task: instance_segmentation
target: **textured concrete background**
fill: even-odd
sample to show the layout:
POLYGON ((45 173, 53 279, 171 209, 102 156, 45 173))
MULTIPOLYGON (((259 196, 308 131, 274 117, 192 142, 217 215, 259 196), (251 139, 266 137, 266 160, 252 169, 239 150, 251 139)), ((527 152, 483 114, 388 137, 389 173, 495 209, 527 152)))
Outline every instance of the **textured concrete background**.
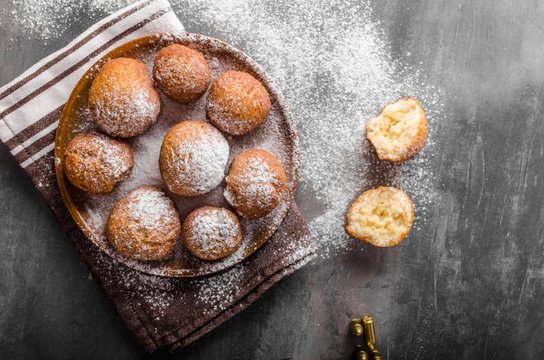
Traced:
MULTIPOLYGON (((323 257, 277 284, 252 306, 199 341, 195 345, 171 355, 164 351, 146 356, 127 329, 115 317, 25 173, 20 169, 5 147, 0 145, 0 358, 7 359, 133 358, 242 359, 347 359, 354 345, 347 332, 347 321, 353 316, 368 313, 376 317, 378 346, 386 359, 544 359, 544 267, 543 210, 544 94, 544 7, 539 1, 409 1, 389 0, 370 3, 370 14, 390 46, 391 57, 409 66, 416 64, 427 73, 427 79, 446 93, 443 111, 448 121, 440 126, 442 133, 434 136, 435 148, 440 154, 430 165, 441 192, 431 214, 400 248, 380 249, 358 244, 349 252, 323 257)), ((9 13, 22 1, 3 0, 0 15, 0 85, 8 82, 44 56, 68 43, 75 35, 108 13, 82 6, 76 9, 77 20, 67 21, 61 32, 45 43, 38 34, 24 35, 9 13)), ((188 31, 214 36, 246 50, 248 46, 228 30, 203 21, 202 6, 175 0, 173 6, 188 31)), ((308 217, 316 210, 303 182, 297 198, 308 217)), ((269 7, 287 22, 296 19, 289 4, 272 2, 269 7)), ((313 123, 297 105, 292 107, 302 129, 313 123)), ((289 95, 296 92, 286 84, 281 84, 290 102, 289 95)), ((316 23, 316 38, 325 30, 316 23)), ((267 69, 267 59, 258 59, 267 69)))

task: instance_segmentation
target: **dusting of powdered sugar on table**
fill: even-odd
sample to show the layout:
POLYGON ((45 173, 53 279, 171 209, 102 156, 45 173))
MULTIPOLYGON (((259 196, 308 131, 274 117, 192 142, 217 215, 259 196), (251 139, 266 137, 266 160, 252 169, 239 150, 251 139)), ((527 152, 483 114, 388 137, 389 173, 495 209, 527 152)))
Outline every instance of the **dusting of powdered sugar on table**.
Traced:
POLYGON ((64 30, 76 21, 80 20, 79 15, 83 10, 93 18, 97 20, 104 16, 114 12, 121 8, 134 2, 130 0, 50 0, 46 1, 38 0, 13 0, 9 16, 15 20, 21 30, 20 36, 24 37, 33 38, 39 37, 45 45, 60 36, 64 30))
POLYGON ((356 4, 332 3, 326 0, 290 2, 281 0, 282 11, 277 13, 264 3, 247 0, 236 0, 202 5, 173 7, 183 15, 198 20, 197 24, 212 24, 219 36, 244 49, 263 65, 280 86, 292 108, 297 122, 301 140, 302 156, 301 178, 297 195, 297 202, 308 219, 312 233, 320 245, 320 255, 325 258, 350 251, 358 242, 344 232, 345 215, 350 205, 363 191, 382 185, 396 186, 408 193, 414 203, 415 219, 412 232, 417 231, 433 209, 440 193, 431 163, 440 157, 439 148, 433 139, 440 134, 443 109, 443 91, 426 83, 423 69, 406 68, 392 58, 390 46, 380 24, 372 22, 371 5, 367 0, 356 4), (403 97, 413 97, 421 103, 427 115, 429 133, 426 147, 413 159, 399 165, 378 160, 374 150, 366 139, 364 121, 378 115, 384 106, 403 97), (289 21, 284 21, 285 12, 289 14, 289 21))

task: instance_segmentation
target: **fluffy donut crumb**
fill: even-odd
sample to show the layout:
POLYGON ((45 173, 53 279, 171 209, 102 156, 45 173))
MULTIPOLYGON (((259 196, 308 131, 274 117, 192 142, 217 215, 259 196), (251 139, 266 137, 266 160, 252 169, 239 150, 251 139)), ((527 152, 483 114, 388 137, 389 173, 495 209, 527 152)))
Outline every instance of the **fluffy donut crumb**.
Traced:
POLYGON ((384 247, 393 246, 399 243, 408 233, 412 225, 414 216, 412 202, 409 196, 401 190, 393 187, 377 187, 379 188, 369 190, 360 195, 350 208, 346 216, 346 222, 345 229, 348 234, 360 240, 365 241, 375 246, 384 247))
POLYGON ((379 116, 368 120, 366 123, 367 139, 373 144, 380 159, 395 162, 402 162, 411 159, 421 151, 425 145, 427 136, 427 123, 424 111, 418 101, 414 99, 401 99, 399 101, 386 105, 379 116))

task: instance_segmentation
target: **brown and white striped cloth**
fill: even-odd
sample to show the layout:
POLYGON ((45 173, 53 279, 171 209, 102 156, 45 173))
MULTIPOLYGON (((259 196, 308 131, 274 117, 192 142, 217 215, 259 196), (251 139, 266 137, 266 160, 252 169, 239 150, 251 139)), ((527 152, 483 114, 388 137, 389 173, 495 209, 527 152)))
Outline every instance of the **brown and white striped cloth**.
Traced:
POLYGON ((166 0, 144 0, 129 6, 97 23, 65 47, 42 60, 10 83, 0 88, 0 139, 32 179, 41 194, 52 210, 107 300, 121 319, 134 333, 146 350, 153 351, 164 346, 174 349, 188 345, 248 306, 272 285, 315 257, 316 245, 298 208, 294 205, 276 234, 257 252, 241 263, 221 273, 199 278, 186 279, 154 277, 125 267, 102 253, 84 236, 70 216, 59 193, 54 170, 53 157, 55 132, 62 109, 76 83, 90 66, 112 49, 133 39, 153 33, 184 31, 182 26, 166 0))

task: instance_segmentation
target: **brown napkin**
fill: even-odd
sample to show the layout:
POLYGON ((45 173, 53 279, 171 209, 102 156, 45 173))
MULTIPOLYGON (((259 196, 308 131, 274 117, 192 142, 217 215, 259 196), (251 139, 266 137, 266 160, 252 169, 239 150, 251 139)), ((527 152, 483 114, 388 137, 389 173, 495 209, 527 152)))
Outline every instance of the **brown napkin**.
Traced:
POLYGON ((295 203, 280 228, 264 246, 246 260, 220 273, 198 278, 166 278, 147 275, 121 265, 99 251, 82 233, 69 215, 58 190, 54 169, 53 158, 55 132, 62 109, 73 87, 88 68, 108 51, 130 40, 153 33, 182 31, 183 28, 165 0, 145 0, 127 7, 96 24, 64 48, 39 62, 13 81, 0 89, 0 138, 31 178, 52 210, 107 300, 145 348, 149 352, 168 345, 172 350, 190 344, 248 306, 275 283, 315 257, 316 245, 300 212, 295 203))

